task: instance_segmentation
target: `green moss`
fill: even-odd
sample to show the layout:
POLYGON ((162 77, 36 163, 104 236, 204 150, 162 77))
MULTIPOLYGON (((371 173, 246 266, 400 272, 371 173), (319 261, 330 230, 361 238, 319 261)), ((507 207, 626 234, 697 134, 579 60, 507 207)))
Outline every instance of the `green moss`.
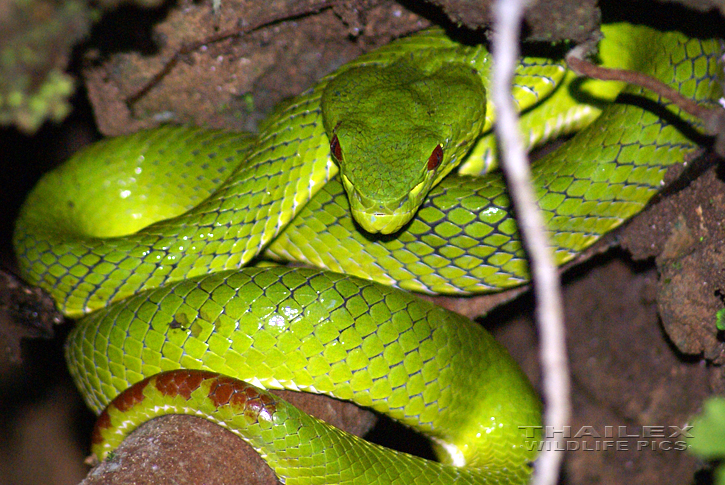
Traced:
POLYGON ((48 0, 15 0, 9 9, 10 14, 0 25, 0 125, 14 125, 25 132, 35 132, 46 120, 61 121, 70 111, 69 97, 74 93, 74 80, 65 70, 73 45, 85 36, 88 31, 92 15, 86 3, 78 1, 55 2, 48 0))

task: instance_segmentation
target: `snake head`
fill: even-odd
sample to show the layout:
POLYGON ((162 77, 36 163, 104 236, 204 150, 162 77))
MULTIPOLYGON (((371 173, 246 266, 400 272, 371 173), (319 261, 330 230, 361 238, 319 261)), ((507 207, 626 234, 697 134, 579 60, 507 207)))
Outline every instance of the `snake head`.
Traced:
POLYGON ((345 71, 330 80, 322 93, 322 113, 332 156, 340 168, 342 181, 347 193, 354 219, 366 232, 388 234, 396 232, 412 219, 432 187, 456 166, 479 135, 484 123, 486 99, 480 76, 467 66, 459 64, 436 65, 435 70, 429 71, 404 59, 400 59, 387 66, 362 66, 345 71))
MULTIPOLYGON (((341 145, 353 146, 354 140, 343 134, 336 133, 331 142, 331 152, 341 168, 341 178, 349 200, 352 214, 356 222, 367 232, 388 234, 396 232, 400 229, 413 217, 436 180, 437 171, 444 157, 442 145, 434 136, 400 136, 401 142, 392 147, 378 147, 372 142, 371 154, 361 157, 362 164, 346 165, 344 156, 340 157, 342 150, 341 145), (421 152, 414 157, 423 161, 412 174, 403 157, 413 151, 421 152), (431 147, 427 156, 423 154, 423 146, 431 147), (383 157, 376 156, 379 153, 384 153, 383 157), (428 138, 424 143, 420 138, 428 138)), ((345 129, 338 129, 343 133, 345 129)))

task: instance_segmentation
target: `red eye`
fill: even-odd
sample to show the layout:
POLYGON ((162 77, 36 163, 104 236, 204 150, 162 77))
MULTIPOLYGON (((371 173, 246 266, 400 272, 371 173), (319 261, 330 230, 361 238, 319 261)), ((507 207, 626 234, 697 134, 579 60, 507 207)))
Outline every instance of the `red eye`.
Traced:
POLYGON ((440 164, 443 158, 443 150, 441 146, 437 145, 434 149, 429 158, 427 163, 427 167, 428 171, 435 170, 440 164))
POLYGON ((340 144, 337 135, 335 134, 332 138, 330 142, 330 148, 331 152, 337 161, 342 161, 342 152, 340 144))

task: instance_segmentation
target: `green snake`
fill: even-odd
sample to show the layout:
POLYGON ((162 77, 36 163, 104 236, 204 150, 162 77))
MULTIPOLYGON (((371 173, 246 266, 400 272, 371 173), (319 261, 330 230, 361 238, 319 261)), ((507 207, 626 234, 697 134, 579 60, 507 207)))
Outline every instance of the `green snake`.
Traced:
MULTIPOLYGON (((467 293, 496 290, 528 281, 528 271, 502 177, 495 172, 479 178, 466 174, 487 171, 495 151, 489 135, 494 110, 485 98, 491 59, 484 47, 460 45, 436 28, 395 42, 353 61, 292 101, 266 121, 258 137, 186 127, 167 127, 95 143, 43 178, 29 196, 16 226, 15 245, 24 278, 50 292, 65 315, 82 318, 69 338, 66 353, 71 372, 88 405, 98 413, 125 390, 100 416, 93 449, 102 459, 138 424, 158 414, 181 413, 205 416, 233 430, 256 449, 285 483, 525 483, 535 451, 541 406, 529 383, 504 350, 478 325, 392 286, 424 292, 467 293), (430 436, 442 462, 435 463, 380 448, 311 418, 262 388, 285 388, 321 393, 370 407, 430 436), (265 255, 332 270, 244 266, 265 255), (447 174, 463 162, 459 174, 447 174)), ((522 111, 522 126, 532 143, 595 121, 533 167, 538 198, 550 230, 557 262, 563 263, 640 210, 659 189, 668 166, 685 161, 698 147, 688 123, 698 125, 676 108, 634 88, 611 105, 621 86, 576 80, 558 62, 525 57, 516 73, 514 95, 522 111)), ((656 76, 698 102, 716 99, 718 43, 619 23, 605 28, 599 54, 603 65, 632 68, 656 76)))

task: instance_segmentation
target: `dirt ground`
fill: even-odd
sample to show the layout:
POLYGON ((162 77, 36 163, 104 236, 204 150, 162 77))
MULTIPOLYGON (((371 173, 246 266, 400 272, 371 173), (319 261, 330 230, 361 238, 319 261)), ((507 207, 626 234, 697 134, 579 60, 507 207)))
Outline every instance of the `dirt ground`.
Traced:
MULTIPOLYGON (((562 483, 709 483, 709 465, 676 448, 683 439, 671 427, 683 428, 708 395, 725 391, 725 344, 715 328, 715 313, 725 305, 724 235, 725 188, 721 171, 712 157, 690 165, 683 175, 641 215, 591 251, 594 257, 564 273, 567 332, 573 380, 574 412, 562 483), (665 428, 667 437, 642 438, 652 426, 665 428)), ((280 101, 299 92, 342 63, 393 38, 443 20, 443 10, 413 2, 401 4, 383 1, 297 2, 315 15, 298 15, 239 37, 208 44, 184 55, 163 79, 134 103, 124 102, 184 44, 237 27, 240 17, 248 26, 283 15, 285 2, 236 1, 223 3, 222 13, 214 14, 206 3, 185 3, 153 12, 127 6, 98 25, 91 38, 92 50, 85 50, 71 66, 87 85, 73 98, 74 112, 63 124, 45 126, 32 137, 10 129, 0 130, 0 208, 0 267, 15 268, 9 239, 20 202, 39 175, 97 137, 135 131, 169 119, 231 129, 252 129, 280 101), (164 19, 152 34, 148 26, 164 19)), ((25 339, 17 349, 17 329, 0 328, 0 484, 78 484, 90 469, 83 463, 93 420, 71 383, 62 356, 62 345, 70 324, 64 324, 51 339, 25 339)), ((196 483, 201 475, 210 483, 274 483, 270 470, 233 435, 204 421, 171 417, 135 434, 136 442, 128 444, 126 470, 111 470, 116 483, 196 483), (214 443, 214 453, 200 453, 198 443, 214 443)), ((534 382, 539 381, 531 296, 525 292, 480 320, 508 348, 534 382)), ((530 14, 528 30, 539 38, 574 37, 578 33, 557 28, 565 24, 581 30, 597 15, 592 4, 561 0, 530 14)), ((374 440, 428 457, 431 451, 421 439, 383 419, 372 431, 374 440)), ((342 426, 367 425, 369 416, 325 400, 306 404, 316 411, 325 410, 342 426)), ((444 304, 473 316, 490 303, 477 299, 442 300, 444 304)), ((682 9, 657 6, 666 19, 686 22, 682 9)), ((464 18, 473 19, 464 2, 441 2, 464 18)), ((111 475, 96 474, 88 482, 111 483, 111 475)), ((604 5, 604 15, 624 15, 612 5, 604 5)), ((723 22, 714 13, 693 22, 723 22)), ((30 337, 45 333, 42 329, 24 330, 30 337)), ((485 14, 473 21, 484 25, 489 19, 485 14)))

